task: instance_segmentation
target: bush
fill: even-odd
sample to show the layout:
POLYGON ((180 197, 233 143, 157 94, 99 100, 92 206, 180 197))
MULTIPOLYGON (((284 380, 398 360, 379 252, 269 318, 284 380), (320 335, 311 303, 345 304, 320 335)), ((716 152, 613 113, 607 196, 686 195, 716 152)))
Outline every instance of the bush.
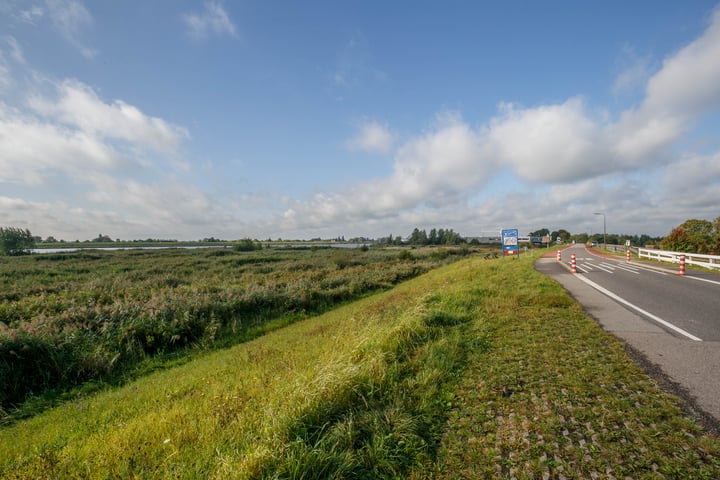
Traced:
POLYGON ((248 252, 262 249, 262 244, 247 238, 241 240, 234 245, 234 250, 242 252, 248 252))
POLYGON ((35 241, 29 230, 12 227, 0 228, 0 254, 3 255, 13 256, 30 254, 35 245, 35 241))

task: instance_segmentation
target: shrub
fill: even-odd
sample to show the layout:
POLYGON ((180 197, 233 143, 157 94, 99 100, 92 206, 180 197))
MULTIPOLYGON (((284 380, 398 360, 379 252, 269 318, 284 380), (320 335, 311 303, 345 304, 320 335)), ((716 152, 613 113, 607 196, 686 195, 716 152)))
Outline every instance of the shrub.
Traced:
POLYGON ((248 252, 262 249, 262 244, 259 243, 248 238, 246 238, 239 241, 234 245, 234 250, 242 252, 248 252))
POLYGON ((35 241, 29 230, 12 227, 0 228, 0 255, 16 256, 29 254, 31 250, 35 247, 35 241))

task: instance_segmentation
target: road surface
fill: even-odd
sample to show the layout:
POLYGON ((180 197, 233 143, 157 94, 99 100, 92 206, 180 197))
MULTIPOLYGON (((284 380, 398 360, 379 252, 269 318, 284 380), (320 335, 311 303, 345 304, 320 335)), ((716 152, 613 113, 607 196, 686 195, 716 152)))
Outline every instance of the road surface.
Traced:
POLYGON ((561 283, 592 317, 629 346, 649 373, 667 388, 685 399, 689 410, 708 426, 718 431, 720 424, 720 275, 687 270, 685 277, 678 276, 678 267, 667 269, 659 267, 648 268, 639 262, 632 262, 596 255, 581 244, 562 250, 562 265, 554 257, 537 260, 536 269, 561 283), (571 274, 569 265, 571 252, 576 254, 577 274, 571 274))

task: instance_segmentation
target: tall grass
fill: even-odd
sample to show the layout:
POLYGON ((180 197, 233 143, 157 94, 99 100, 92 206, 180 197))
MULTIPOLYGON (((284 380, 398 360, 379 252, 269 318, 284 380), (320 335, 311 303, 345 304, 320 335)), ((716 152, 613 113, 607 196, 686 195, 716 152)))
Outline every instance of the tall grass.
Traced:
POLYGON ((0 431, 0 443, 11 446, 0 453, 0 464, 9 478, 34 478, 39 475, 67 477, 254 478, 357 478, 402 477, 434 457, 442 434, 446 411, 450 408, 454 388, 469 347, 484 346, 477 335, 467 336, 478 300, 449 286, 449 271, 443 270, 398 288, 273 332, 259 339, 199 358, 188 364, 144 377, 122 388, 81 399, 0 431))
POLYGON ((410 262, 399 260, 397 252, 348 250, 243 252, 227 250, 200 251, 169 250, 163 251, 96 252, 38 255, 32 258, 0 260, 0 273, 3 283, 0 301, 0 407, 10 410, 30 395, 53 389, 62 391, 93 379, 119 379, 152 357, 189 348, 193 350, 228 344, 252 337, 252 332, 263 331, 271 320, 279 324, 320 312, 340 303, 389 287, 449 261, 427 253, 410 262))

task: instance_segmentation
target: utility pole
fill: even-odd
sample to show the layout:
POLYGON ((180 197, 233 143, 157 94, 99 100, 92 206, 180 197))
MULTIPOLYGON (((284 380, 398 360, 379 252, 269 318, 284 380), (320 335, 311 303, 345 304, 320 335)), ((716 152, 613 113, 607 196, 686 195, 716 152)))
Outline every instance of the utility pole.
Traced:
POLYGON ((606 217, 604 213, 594 213, 594 215, 602 215, 603 219, 603 233, 604 231, 603 240, 603 248, 607 249, 606 238, 606 217))

